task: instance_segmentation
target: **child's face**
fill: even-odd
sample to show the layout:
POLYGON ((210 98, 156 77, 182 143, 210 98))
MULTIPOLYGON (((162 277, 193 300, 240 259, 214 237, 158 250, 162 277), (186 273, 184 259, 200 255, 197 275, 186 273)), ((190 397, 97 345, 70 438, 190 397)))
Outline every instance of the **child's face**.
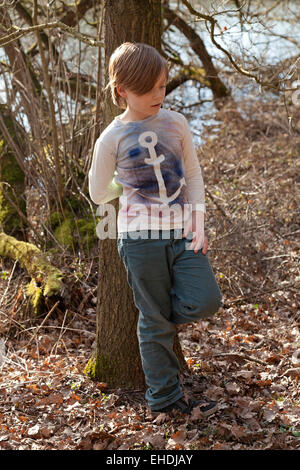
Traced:
POLYGON ((127 108, 125 112, 128 119, 135 120, 141 120, 151 116, 157 114, 163 103, 165 97, 166 89, 166 76, 163 71, 152 89, 148 92, 142 95, 137 95, 133 92, 126 89, 122 87, 117 87, 118 92, 122 97, 126 99, 127 104, 127 108))

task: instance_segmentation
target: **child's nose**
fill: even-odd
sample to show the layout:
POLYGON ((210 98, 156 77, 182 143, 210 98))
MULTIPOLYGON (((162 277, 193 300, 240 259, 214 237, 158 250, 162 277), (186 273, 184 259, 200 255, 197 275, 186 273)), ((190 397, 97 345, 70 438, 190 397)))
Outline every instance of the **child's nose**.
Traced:
POLYGON ((157 89, 154 93, 154 98, 157 99, 155 98, 159 99, 163 97, 164 96, 165 90, 164 88, 161 88, 157 89))

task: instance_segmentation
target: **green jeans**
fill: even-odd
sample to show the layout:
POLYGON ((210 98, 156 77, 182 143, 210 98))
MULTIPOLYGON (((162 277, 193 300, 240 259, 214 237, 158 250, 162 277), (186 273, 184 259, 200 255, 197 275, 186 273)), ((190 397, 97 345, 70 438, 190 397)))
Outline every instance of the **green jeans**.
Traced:
POLYGON ((132 290, 135 304, 139 311, 138 328, 138 337, 143 369, 147 386, 146 400, 152 411, 158 410, 178 400, 183 394, 179 379, 179 365, 176 355, 173 350, 174 337, 176 333, 176 324, 190 323, 211 316, 217 312, 222 305, 222 296, 209 261, 208 254, 204 255, 201 249, 196 253, 188 248, 193 234, 188 235, 187 239, 182 238, 183 229, 174 229, 169 231, 160 230, 156 231, 158 238, 153 240, 150 230, 139 232, 141 238, 136 238, 138 232, 119 233, 118 239, 118 251, 126 269, 128 282, 132 290))

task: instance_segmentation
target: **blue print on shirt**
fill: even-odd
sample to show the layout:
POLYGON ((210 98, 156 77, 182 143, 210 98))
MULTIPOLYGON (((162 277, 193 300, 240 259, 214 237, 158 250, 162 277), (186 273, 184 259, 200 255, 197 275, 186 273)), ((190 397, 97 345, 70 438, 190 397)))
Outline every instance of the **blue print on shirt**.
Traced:
POLYGON ((152 166, 155 174, 156 179, 158 183, 159 197, 153 199, 160 203, 169 204, 176 199, 177 199, 181 191, 182 186, 186 184, 184 177, 180 178, 179 186, 173 194, 167 195, 167 189, 166 182, 163 177, 163 174, 161 168, 161 164, 166 160, 166 156, 162 153, 157 153, 156 145, 158 140, 156 132, 151 131, 141 133, 138 140, 141 146, 146 148, 149 152, 149 156, 144 159, 145 163, 152 166))
POLYGON ((152 202, 162 204, 172 205, 178 203, 183 205, 184 199, 184 193, 182 189, 186 184, 180 156, 175 154, 172 146, 172 142, 165 141, 165 145, 158 143, 158 138, 156 133, 152 131, 145 131, 134 135, 134 145, 128 150, 127 157, 118 165, 118 181, 135 191, 132 202, 140 202, 148 205, 152 202))
POLYGON ((132 157, 137 157, 140 153, 140 149, 138 148, 132 148, 129 152, 129 156, 132 157))

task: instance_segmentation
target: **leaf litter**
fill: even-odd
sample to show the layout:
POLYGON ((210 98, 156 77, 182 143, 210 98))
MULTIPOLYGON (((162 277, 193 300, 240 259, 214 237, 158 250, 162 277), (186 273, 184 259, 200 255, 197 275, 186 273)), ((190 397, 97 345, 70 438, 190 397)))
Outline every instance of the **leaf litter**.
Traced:
MULTIPOLYGON (((76 275, 76 260, 60 256, 60 267, 68 274, 72 288, 72 300, 66 312, 58 307, 48 318, 32 318, 27 312, 25 286, 28 280, 22 270, 7 259, 1 259, 2 272, 12 272, 9 285, 3 275, 0 286, 1 307, 0 315, 0 449, 25 450, 69 449, 74 450, 155 449, 219 450, 300 449, 300 425, 299 244, 299 206, 296 189, 299 167, 300 129, 298 125, 290 135, 284 108, 280 102, 266 103, 257 101, 240 103, 246 122, 238 118, 235 108, 226 107, 217 113, 221 123, 212 139, 212 126, 206 126, 204 145, 199 150, 208 196, 208 217, 206 232, 209 242, 209 257, 224 298, 224 305, 214 317, 194 324, 179 326, 179 337, 190 372, 181 376, 186 396, 216 400, 220 406, 215 414, 205 418, 197 407, 190 416, 161 414, 155 420, 144 403, 144 390, 110 389, 105 383, 93 382, 82 374, 92 350, 96 327, 95 309, 97 281, 97 265, 87 258, 84 284, 76 275)), ((290 110, 299 124, 300 109, 295 106, 290 110)), ((81 258, 80 271, 85 269, 81 258)))

